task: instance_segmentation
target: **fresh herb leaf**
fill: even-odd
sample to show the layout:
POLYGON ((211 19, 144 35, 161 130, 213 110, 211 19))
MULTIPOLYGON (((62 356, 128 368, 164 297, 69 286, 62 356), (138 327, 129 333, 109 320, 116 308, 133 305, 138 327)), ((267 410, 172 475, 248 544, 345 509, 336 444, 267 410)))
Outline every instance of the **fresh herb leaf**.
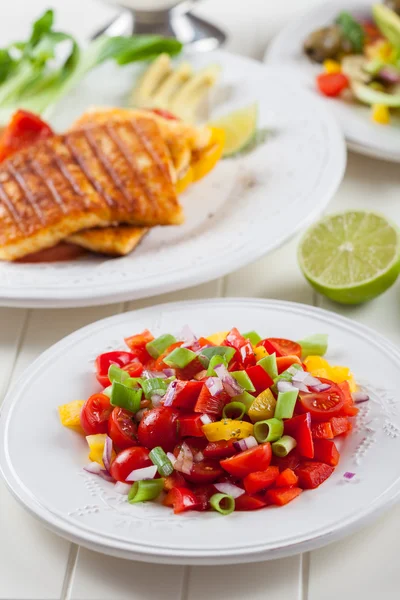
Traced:
POLYGON ((341 29, 343 36, 350 42, 352 47, 354 51, 358 53, 362 53, 364 46, 365 38, 365 34, 363 29, 359 22, 358 22, 347 12, 343 12, 338 15, 336 22, 341 29))

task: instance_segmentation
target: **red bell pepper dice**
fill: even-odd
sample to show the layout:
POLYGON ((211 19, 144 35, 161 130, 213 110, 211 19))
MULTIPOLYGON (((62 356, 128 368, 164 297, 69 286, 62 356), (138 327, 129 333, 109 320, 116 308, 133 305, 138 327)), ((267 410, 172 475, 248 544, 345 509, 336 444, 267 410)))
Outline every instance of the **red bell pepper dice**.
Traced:
POLYGON ((193 486, 193 492, 199 503, 199 508, 196 510, 205 511, 209 509, 209 501, 212 496, 216 493, 215 487, 211 484, 209 485, 201 485, 193 486))
POLYGON ((36 115, 24 110, 18 110, 13 115, 10 122, 3 131, 0 138, 0 162, 1 162, 16 152, 28 147, 42 139, 52 137, 54 133, 48 124, 43 121, 36 115))
POLYGON ((266 470, 270 463, 272 454, 270 443, 268 442, 245 451, 229 458, 225 459, 220 462, 221 465, 227 472, 236 477, 243 478, 247 475, 254 472, 266 470))
POLYGON ((256 365, 256 360, 252 344, 250 342, 246 342, 240 349, 241 362, 244 368, 250 367, 254 365, 256 365))
POLYGON ((294 486, 297 485, 298 481, 298 477, 292 469, 288 468, 286 469, 280 473, 276 480, 275 484, 277 488, 294 486))
MULTIPOLYGON (((105 387, 109 386, 111 382, 108 377, 108 371, 110 366, 114 364, 120 368, 135 362, 141 367, 141 363, 138 360, 136 354, 130 352, 118 351, 113 351, 102 354, 97 357, 95 362, 96 370, 96 376, 99 383, 105 387)), ((140 373, 143 369, 143 366, 140 371, 140 367, 139 369, 140 373)))
POLYGON ((336 437, 341 435, 346 434, 353 428, 350 422, 347 417, 331 417, 329 425, 330 423, 331 429, 333 434, 332 437, 336 437))
POLYGON ((226 337, 225 342, 237 350, 239 350, 247 343, 245 338, 241 335, 237 328, 233 328, 226 337))
POLYGON ((265 500, 257 496, 250 496, 246 494, 242 494, 241 496, 235 499, 235 511, 246 511, 257 510, 262 508, 266 506, 267 504, 265 500))
POLYGON ((311 428, 311 418, 310 413, 306 413, 284 421, 284 433, 293 437, 296 439, 297 445, 297 449, 300 455, 309 458, 314 458, 314 447, 311 428))
POLYGON ((339 462, 340 455, 334 442, 330 440, 324 439, 316 439, 314 442, 314 458, 319 461, 323 462, 331 466, 336 466, 339 462))
POLYGON ((183 475, 179 472, 178 471, 174 471, 171 475, 164 478, 164 483, 163 490, 169 492, 172 488, 181 487, 185 487, 186 483, 186 482, 183 475))
POLYGON ((184 411, 192 412, 198 399, 204 384, 200 381, 176 381, 175 394, 171 406, 180 409, 184 411))
POLYGON ((192 415, 183 415, 178 418, 179 428, 179 433, 181 437, 203 437, 204 435, 202 429, 203 423, 201 420, 201 415, 197 414, 192 415))
POLYGON ((265 497, 268 504, 283 506, 287 504, 293 500, 301 494, 302 489, 297 487, 284 487, 268 490, 265 497))
POLYGON ((314 489, 320 485, 333 474, 334 468, 324 463, 320 462, 305 461, 296 469, 296 473, 299 478, 299 485, 304 489, 314 489))
POLYGON ((176 376, 178 379, 188 381, 194 378, 194 376, 204 370, 204 368, 200 361, 198 357, 194 358, 187 366, 181 369, 176 369, 176 376))
POLYGON ((138 334, 125 338, 125 342, 128 346, 137 356, 141 362, 145 363, 152 359, 146 349, 146 344, 154 340, 154 337, 149 330, 145 329, 142 333, 138 334))
POLYGON ((322 422, 320 423, 315 423, 311 425, 312 435, 314 439, 333 439, 334 435, 331 423, 329 422, 322 422))
POLYGON ((265 339, 260 341, 257 345, 258 346, 263 346, 268 353, 271 354, 275 353, 277 358, 282 356, 282 355, 278 348, 268 339, 265 339))
POLYGON ((234 441, 232 440, 225 441, 225 440, 214 442, 209 442, 203 451, 204 458, 209 458, 224 459, 237 454, 237 450, 234 446, 234 441))
POLYGON ((342 73, 324 73, 317 76, 316 80, 319 91, 324 95, 330 97, 334 97, 338 96, 341 92, 349 86, 349 79, 342 73))
POLYGON ((281 472, 288 468, 295 470, 299 466, 301 462, 301 458, 296 448, 292 451, 285 457, 278 457, 274 455, 272 457, 271 464, 277 466, 281 472))
POLYGON ((206 384, 202 382, 202 387, 200 393, 194 408, 194 412, 205 414, 209 414, 219 416, 222 414, 222 410, 229 398, 229 397, 225 392, 221 392, 215 396, 212 396, 206 384))
POLYGON ((343 415, 350 416, 355 416, 358 414, 359 410, 357 406, 354 403, 350 389, 349 384, 346 380, 342 382, 337 384, 341 391, 345 399, 345 402, 341 412, 343 415))
POLYGON ((253 384, 255 388, 255 392, 257 395, 273 385, 273 380, 263 368, 259 365, 255 365, 250 367, 246 369, 246 372, 253 384))
POLYGON ((243 481, 246 492, 250 495, 252 495, 273 485, 277 479, 279 475, 279 471, 278 467, 274 466, 269 466, 266 470, 257 472, 251 473, 245 477, 243 481))
POLYGON ((175 515, 185 511, 190 510, 198 510, 201 506, 200 500, 198 499, 192 491, 187 488, 183 487, 175 487, 170 490, 164 500, 164 505, 166 506, 173 507, 175 515))

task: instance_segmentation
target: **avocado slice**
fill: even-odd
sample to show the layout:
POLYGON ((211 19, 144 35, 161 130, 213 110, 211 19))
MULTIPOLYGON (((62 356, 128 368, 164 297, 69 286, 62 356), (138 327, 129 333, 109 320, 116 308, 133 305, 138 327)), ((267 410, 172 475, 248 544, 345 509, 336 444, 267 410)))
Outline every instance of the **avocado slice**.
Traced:
POLYGON ((381 32, 394 47, 400 48, 400 16, 383 4, 375 4, 372 9, 374 19, 377 26, 381 32))
POLYGON ((390 94, 376 90, 371 87, 360 82, 352 81, 351 88, 356 98, 360 101, 364 103, 369 105, 380 104, 389 107, 395 108, 400 107, 400 93, 396 94, 390 94))

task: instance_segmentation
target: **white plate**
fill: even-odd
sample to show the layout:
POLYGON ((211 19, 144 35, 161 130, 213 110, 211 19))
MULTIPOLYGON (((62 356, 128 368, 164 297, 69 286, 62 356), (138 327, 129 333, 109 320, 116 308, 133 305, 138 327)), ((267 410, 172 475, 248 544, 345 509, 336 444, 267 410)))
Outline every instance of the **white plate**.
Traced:
POLYGON ((29 367, 7 396, 0 419, 0 467, 10 489, 25 508, 55 532, 77 543, 105 553, 138 560, 172 563, 201 564, 235 563, 270 559, 316 548, 348 534, 380 513, 398 498, 400 491, 400 417, 397 385, 400 378, 400 351, 377 333, 342 317, 319 309, 292 303, 251 299, 222 299, 180 303, 158 306, 105 319, 75 332, 49 349, 29 367), (87 462, 87 448, 84 438, 60 426, 56 406, 89 395, 96 390, 92 361, 97 353, 120 346, 123 337, 148 327, 156 335, 165 332, 179 332, 186 322, 201 335, 236 326, 242 330, 256 329, 263 335, 300 339, 309 334, 321 332, 329 333, 329 361, 349 366, 371 394, 371 401, 363 403, 353 431, 341 444, 341 461, 334 474, 319 489, 305 492, 295 501, 283 508, 272 508, 222 517, 215 513, 187 513, 176 517, 169 508, 153 504, 131 505, 113 491, 113 485, 81 470, 87 462), (349 482, 342 477, 346 471, 355 472, 357 476, 349 482))
MULTIPOLYGON (((319 28, 332 23, 341 11, 347 11, 356 16, 365 17, 370 17, 372 0, 334 0, 314 8, 282 29, 280 33, 274 38, 269 46, 265 55, 265 62, 269 65, 275 65, 288 66, 294 68, 293 80, 298 78, 306 88, 313 92, 315 96, 321 97, 315 86, 315 76, 322 71, 321 65, 313 63, 305 56, 302 50, 304 41, 311 32, 319 28)), ((394 117, 391 124, 385 127, 372 122, 370 116, 370 108, 364 105, 350 104, 338 99, 323 98, 324 102, 332 111, 341 126, 350 149, 369 156, 396 162, 400 162, 400 117, 394 117)))
MULTIPOLYGON (((320 214, 334 195, 342 179, 346 160, 343 138, 334 120, 324 106, 305 91, 289 84, 276 69, 267 68, 258 62, 219 51, 192 56, 195 67, 218 62, 222 67, 225 101, 220 100, 212 116, 227 113, 233 109, 259 101, 259 125, 272 131, 267 143, 246 157, 222 161, 208 177, 192 187, 182 198, 187 220, 183 226, 154 229, 130 256, 117 259, 106 259, 93 256, 69 263, 30 265, 0 263, 0 304, 27 307, 78 306, 100 304, 144 297, 194 285, 219 277, 254 260, 275 248, 320 214)), ((107 65, 92 75, 59 110, 58 127, 65 127, 90 104, 120 104, 132 85, 134 69, 119 70, 111 65, 107 65)))

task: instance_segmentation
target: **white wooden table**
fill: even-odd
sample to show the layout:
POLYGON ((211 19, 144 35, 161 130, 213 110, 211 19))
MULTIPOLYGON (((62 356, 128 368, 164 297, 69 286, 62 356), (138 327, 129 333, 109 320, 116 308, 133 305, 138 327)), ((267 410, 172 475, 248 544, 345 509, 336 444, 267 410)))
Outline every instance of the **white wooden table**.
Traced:
MULTIPOLYGON (((50 533, 23 510, 0 482, 0 600, 201 600, 205 598, 224 600, 330 600, 355 598, 395 600, 399 598, 400 572, 398 567, 400 508, 393 509, 374 525, 345 540, 316 551, 287 559, 232 568, 157 566, 109 558, 78 547, 50 533)), ((0 309, 0 402, 10 383, 44 350, 63 336, 93 321, 116 313, 166 301, 219 296, 250 296, 290 300, 324 307, 370 325, 396 342, 400 342, 400 283, 372 303, 359 307, 345 308, 332 304, 312 291, 299 272, 296 260, 297 239, 293 239, 276 252, 222 279, 180 292, 141 301, 95 308, 60 310, 36 310, 0 309)), ((261 59, 268 40, 286 20, 319 0, 205 0, 198 12, 224 28, 230 37, 227 49, 261 59)), ((330 207, 330 211, 357 208, 380 210, 400 223, 400 166, 350 155, 345 179, 330 207)), ((0 45, 25 33, 33 17, 50 4, 56 7, 61 27, 73 30, 82 37, 88 35, 115 13, 114 9, 93 0, 1 0, 0 45)))

